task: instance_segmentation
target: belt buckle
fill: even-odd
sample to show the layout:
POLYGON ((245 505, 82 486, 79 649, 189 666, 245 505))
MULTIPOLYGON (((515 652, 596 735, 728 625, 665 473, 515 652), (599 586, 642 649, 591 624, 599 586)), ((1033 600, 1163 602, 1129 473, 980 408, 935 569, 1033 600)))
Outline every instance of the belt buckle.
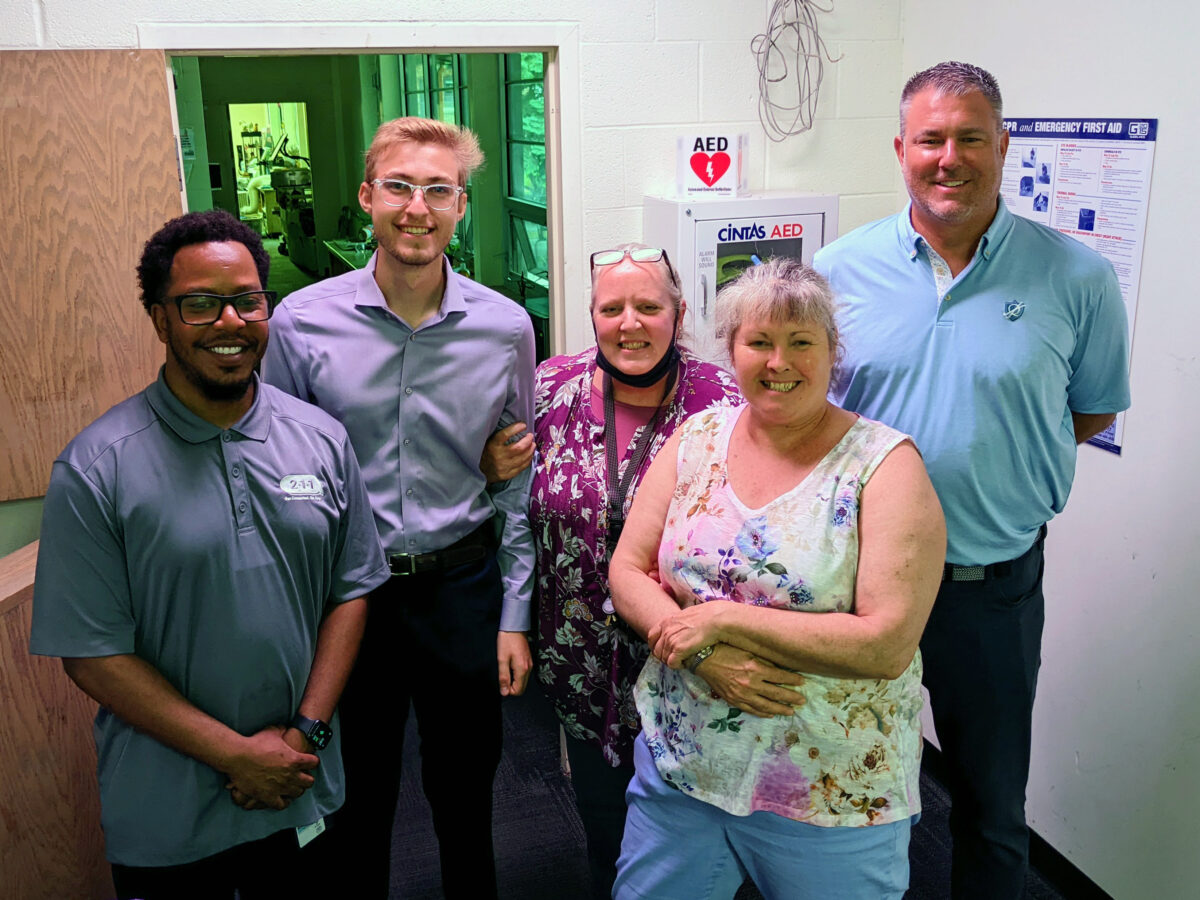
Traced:
POLYGON ((437 565, 436 554, 418 554, 401 553, 390 555, 388 559, 389 568, 393 577, 402 576, 410 576, 435 569, 437 565))
POLYGON ((393 577, 400 576, 406 576, 414 574, 415 570, 413 566, 414 556, 411 554, 405 554, 393 554, 388 557, 388 563, 390 571, 393 577))

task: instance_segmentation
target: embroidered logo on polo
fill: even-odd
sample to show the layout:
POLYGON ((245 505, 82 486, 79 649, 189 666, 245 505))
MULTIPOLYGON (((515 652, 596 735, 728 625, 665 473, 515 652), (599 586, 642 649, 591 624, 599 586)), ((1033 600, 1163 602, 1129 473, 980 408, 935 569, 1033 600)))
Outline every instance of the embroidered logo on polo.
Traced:
POLYGON ((287 495, 285 500, 316 500, 324 496, 325 485, 317 476, 310 474, 291 474, 282 478, 279 483, 280 489, 287 495))
POLYGON ((1021 317, 1025 310, 1025 304, 1021 301, 1006 301, 1003 307, 1003 316, 1010 321, 1015 321, 1021 317))

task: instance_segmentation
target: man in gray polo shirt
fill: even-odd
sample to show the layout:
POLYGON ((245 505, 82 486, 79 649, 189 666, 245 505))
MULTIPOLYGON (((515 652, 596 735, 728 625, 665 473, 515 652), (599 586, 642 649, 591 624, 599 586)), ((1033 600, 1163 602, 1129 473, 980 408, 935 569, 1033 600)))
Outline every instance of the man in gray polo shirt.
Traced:
POLYGON ((259 382, 254 370, 265 349, 275 296, 264 289, 269 261, 256 234, 220 211, 189 214, 169 222, 147 242, 139 267, 143 303, 168 354, 156 383, 110 410, 76 437, 56 460, 46 498, 33 607, 32 653, 61 656, 68 675, 101 705, 95 723, 103 827, 118 897, 131 898, 257 898, 310 889, 338 868, 323 858, 323 819, 343 803, 344 781, 334 709, 362 638, 368 592, 389 577, 357 463, 343 426, 321 411, 259 382))

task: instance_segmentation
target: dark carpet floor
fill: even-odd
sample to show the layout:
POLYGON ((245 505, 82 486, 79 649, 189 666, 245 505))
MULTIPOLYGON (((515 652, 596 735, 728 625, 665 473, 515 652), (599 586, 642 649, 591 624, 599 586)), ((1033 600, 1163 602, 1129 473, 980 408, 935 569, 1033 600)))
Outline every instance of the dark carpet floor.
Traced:
POLYGON ((295 265, 289 257, 282 255, 278 252, 279 238, 264 238, 264 245, 271 258, 268 287, 276 291, 281 300, 294 291, 313 283, 318 279, 295 265))
MULTIPOLYGON (((509 900, 572 900, 587 897, 587 868, 582 827, 575 811, 571 784, 560 770, 557 723, 547 702, 535 693, 505 701, 504 753, 495 783, 494 835, 500 896, 509 900)), ((420 787, 418 741, 410 714, 404 749, 404 778, 393 838, 392 900, 441 900, 437 847, 427 806, 420 787)), ((923 815, 910 843, 910 900, 940 900, 948 896, 949 865, 948 796, 931 777, 922 776, 923 815)), ((1026 880, 1026 897, 1032 900, 1055 900, 1064 896, 1033 871, 1026 880)), ((754 885, 747 884, 738 892, 736 900, 762 900, 754 885)))

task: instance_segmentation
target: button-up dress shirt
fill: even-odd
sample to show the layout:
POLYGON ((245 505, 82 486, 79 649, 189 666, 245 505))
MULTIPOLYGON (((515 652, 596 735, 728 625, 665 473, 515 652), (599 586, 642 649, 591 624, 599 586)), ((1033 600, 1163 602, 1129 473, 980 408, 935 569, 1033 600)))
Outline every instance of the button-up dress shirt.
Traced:
POLYGON ((534 340, 529 314, 509 299, 446 268, 446 287, 439 311, 415 329, 390 310, 374 278, 377 256, 363 269, 323 281, 290 295, 273 316, 263 379, 326 410, 346 426, 362 469, 382 541, 388 553, 423 553, 446 548, 498 513, 501 519, 498 558, 505 585, 500 630, 525 631, 529 625, 534 549, 528 522, 530 471, 490 489, 478 466, 486 439, 499 428, 516 421, 533 422, 534 340))

